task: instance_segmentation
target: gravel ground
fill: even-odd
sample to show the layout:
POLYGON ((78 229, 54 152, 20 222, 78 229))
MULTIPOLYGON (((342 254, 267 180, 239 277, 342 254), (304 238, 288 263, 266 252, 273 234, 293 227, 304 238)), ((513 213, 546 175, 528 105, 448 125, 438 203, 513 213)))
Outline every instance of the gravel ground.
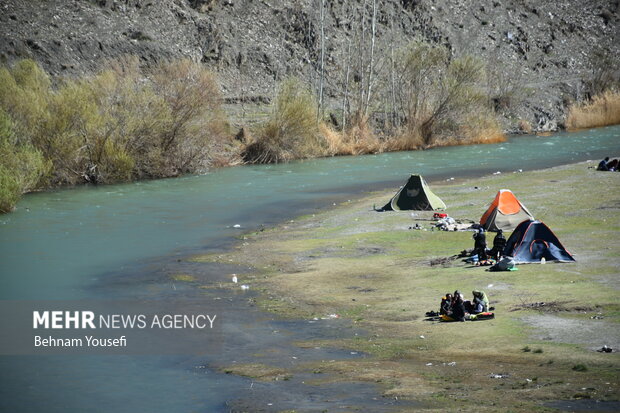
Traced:
POLYGON ((597 350, 606 345, 617 351, 620 349, 620 330, 615 323, 606 322, 604 319, 578 319, 561 317, 557 315, 549 314, 543 314, 541 315, 533 315, 524 317, 522 320, 534 328, 533 338, 546 341, 578 344, 592 350, 597 350))

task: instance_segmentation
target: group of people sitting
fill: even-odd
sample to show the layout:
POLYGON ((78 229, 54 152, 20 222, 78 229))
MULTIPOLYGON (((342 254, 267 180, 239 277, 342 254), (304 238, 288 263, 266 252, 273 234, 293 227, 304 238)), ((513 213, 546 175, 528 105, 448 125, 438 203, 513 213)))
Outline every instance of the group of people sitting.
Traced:
POLYGON ((464 300, 464 295, 457 290, 452 294, 448 293, 442 298, 439 313, 442 318, 447 321, 465 321, 470 314, 477 314, 489 312, 489 301, 485 292, 476 290, 472 291, 473 296, 473 300, 464 300))
POLYGON ((493 265, 494 263, 492 260, 498 261, 502 254, 507 242, 502 230, 498 229, 497 233, 493 240, 493 245, 491 249, 487 251, 487 246, 486 235, 483 228, 479 228, 473 235, 474 243, 474 248, 472 256, 477 256, 478 260, 474 261, 475 265, 493 265))
POLYGON ((606 158, 600 161, 597 167, 598 172, 599 171, 619 171, 620 169, 620 163, 618 159, 615 159, 610 161, 608 156, 606 158))

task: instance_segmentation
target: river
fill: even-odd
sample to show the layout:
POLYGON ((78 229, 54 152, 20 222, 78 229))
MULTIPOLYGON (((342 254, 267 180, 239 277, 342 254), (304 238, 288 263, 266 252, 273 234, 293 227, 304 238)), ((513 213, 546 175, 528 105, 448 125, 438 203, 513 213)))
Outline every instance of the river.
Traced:
MULTIPOLYGON (((478 176, 498 171, 509 173, 620 155, 620 126, 543 136, 516 136, 501 144, 450 147, 421 151, 310 160, 286 164, 224 168, 203 175, 119 185, 74 188, 25 195, 15 212, 0 217, 0 300, 89 300, 124 299, 179 300, 200 297, 194 288, 171 282, 168 275, 191 267, 205 283, 227 282, 230 273, 248 271, 240 268, 191 264, 184 259, 194 254, 226 249, 243 233, 330 206, 334 202, 357 196, 369 190, 399 186, 412 173, 420 173, 430 181, 453 177, 478 176)), ((279 384, 255 385, 248 379, 218 373, 212 365, 235 362, 237 352, 257 352, 270 347, 278 348, 278 357, 303 357, 303 352, 290 345, 290 340, 276 338, 272 332, 294 330, 300 335, 331 334, 338 328, 328 322, 318 331, 283 322, 255 311, 247 302, 252 293, 217 291, 240 312, 225 329, 230 336, 224 348, 201 359, 191 356, 62 356, 0 356, 0 411, 81 411, 150 412, 227 411, 228 401, 249 396, 246 389, 261 389, 265 395, 277 394, 279 384)), ((297 405, 325 407, 322 403, 306 400, 302 391, 278 407, 293 408, 297 405)), ((348 357, 341 351, 324 349, 311 357, 348 357)))

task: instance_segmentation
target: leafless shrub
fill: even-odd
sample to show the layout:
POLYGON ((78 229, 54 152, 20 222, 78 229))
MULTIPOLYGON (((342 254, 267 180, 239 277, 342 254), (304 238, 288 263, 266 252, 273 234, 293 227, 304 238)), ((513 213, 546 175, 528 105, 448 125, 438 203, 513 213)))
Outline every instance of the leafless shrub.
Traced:
POLYGON ((399 61, 401 77, 399 98, 405 122, 401 136, 408 142, 428 146, 463 143, 494 142, 505 139, 488 104, 488 97, 483 91, 481 83, 484 79, 484 65, 477 59, 471 56, 450 59, 447 49, 419 41, 410 44, 402 53, 399 61))
POLYGON ((327 154, 327 145, 320 135, 319 130, 319 123, 317 119, 317 106, 312 94, 298 79, 290 78, 282 83, 270 117, 262 127, 255 140, 247 145, 243 152, 243 158, 249 163, 273 163, 286 162, 292 160, 320 156, 327 154))

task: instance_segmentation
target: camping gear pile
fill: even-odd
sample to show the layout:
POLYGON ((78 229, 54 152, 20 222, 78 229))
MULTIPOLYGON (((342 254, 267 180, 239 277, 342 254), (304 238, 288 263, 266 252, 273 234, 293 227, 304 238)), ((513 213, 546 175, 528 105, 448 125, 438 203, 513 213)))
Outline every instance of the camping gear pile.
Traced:
POLYGON ((515 268, 512 264, 558 262, 574 262, 575 260, 562 244, 550 228, 542 222, 534 219, 533 215, 527 209, 514 195, 509 189, 501 189, 489 207, 480 220, 480 225, 489 231, 512 231, 500 256, 509 257, 500 267, 499 263, 493 270, 509 270, 515 268))
POLYGON ((431 229, 436 229, 444 231, 464 231, 472 229, 472 223, 465 223, 460 220, 456 220, 446 214, 440 214, 444 217, 434 217, 436 220, 433 228, 431 229))

